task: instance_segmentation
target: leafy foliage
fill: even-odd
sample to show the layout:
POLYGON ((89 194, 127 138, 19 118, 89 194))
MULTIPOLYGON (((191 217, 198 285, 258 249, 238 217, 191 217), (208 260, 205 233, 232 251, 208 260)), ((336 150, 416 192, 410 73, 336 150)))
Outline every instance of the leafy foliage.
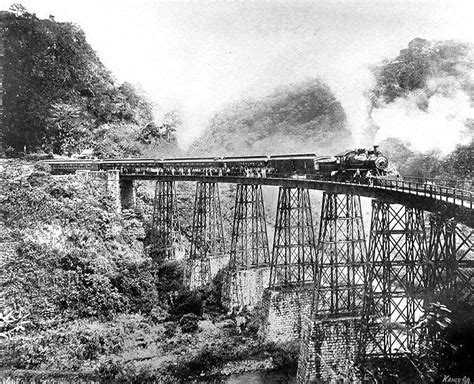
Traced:
POLYGON ((183 333, 191 333, 195 332, 198 328, 198 321, 199 317, 197 315, 190 313, 192 314, 186 314, 182 316, 179 322, 181 329, 183 333))
POLYGON ((463 179, 468 180, 472 178, 473 172, 472 164, 474 164, 473 154, 474 152, 474 141, 467 145, 458 145, 455 150, 446 156, 441 156, 438 151, 431 151, 427 153, 420 153, 409 149, 399 140, 391 138, 381 143, 384 153, 396 167, 401 174, 405 176, 434 178, 438 177, 450 179, 463 179))
MULTIPOLYGON (((449 41, 442 41, 432 42, 420 38, 416 38, 410 42, 407 49, 401 50, 399 55, 393 59, 387 60, 380 65, 373 68, 376 78, 376 84, 370 93, 370 97, 373 107, 377 107, 384 103, 389 103, 400 97, 404 97, 411 91, 418 89, 426 89, 432 92, 438 91, 429 87, 428 80, 433 77, 455 78, 470 95, 474 97, 474 84, 469 74, 474 68, 474 62, 470 59, 472 44, 449 41)), ((448 82, 444 90, 449 92, 448 82)))
POLYGON ((22 180, 22 184, 8 181, 5 187, 6 198, 2 205, 9 236, 16 241, 15 254, 6 260, 0 273, 1 288, 8 306, 14 308, 18 306, 27 314, 34 327, 59 316, 63 319, 73 319, 86 317, 107 318, 123 312, 136 312, 149 313, 158 300, 151 261, 142 256, 144 230, 135 217, 124 219, 113 213, 112 203, 94 180, 79 182, 73 178, 56 179, 40 174, 22 180))
POLYGON ((157 150, 163 145, 170 151, 176 150, 175 135, 176 124, 180 123, 179 118, 169 119, 157 129, 161 132, 150 140, 143 140, 156 125, 152 113, 152 104, 139 89, 128 83, 117 85, 114 79, 86 40, 84 32, 76 25, 69 23, 58 23, 52 18, 43 21, 24 9, 14 9, 15 13, 3 12, 0 16, 5 26, 4 105, 4 144, 8 154, 12 156, 28 152, 42 151, 70 155, 88 148, 94 148, 99 156, 137 156, 150 145, 157 150))

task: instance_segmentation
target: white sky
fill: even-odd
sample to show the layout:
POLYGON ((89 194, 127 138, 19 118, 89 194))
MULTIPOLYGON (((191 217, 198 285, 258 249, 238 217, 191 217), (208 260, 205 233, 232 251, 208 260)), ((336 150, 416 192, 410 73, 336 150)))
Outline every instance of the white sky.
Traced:
MULTIPOLYGON (((336 0, 323 2, 283 1, 182 1, 85 0, 79 1, 54 0, 17 0, 31 12, 44 19, 53 14, 57 21, 71 21, 79 24, 86 33, 88 41, 97 52, 104 63, 120 81, 139 83, 149 96, 164 110, 175 107, 181 109, 186 125, 178 132, 180 145, 186 146, 202 131, 208 118, 223 105, 245 96, 257 96, 267 94, 276 86, 299 81, 310 77, 319 76, 326 80, 342 102, 354 130, 361 129, 365 118, 365 102, 362 92, 370 86, 371 79, 366 69, 368 64, 375 63, 384 57, 394 57, 412 38, 474 40, 474 1, 363 1, 336 0)), ((0 0, 1 9, 7 9, 13 1, 0 0)))

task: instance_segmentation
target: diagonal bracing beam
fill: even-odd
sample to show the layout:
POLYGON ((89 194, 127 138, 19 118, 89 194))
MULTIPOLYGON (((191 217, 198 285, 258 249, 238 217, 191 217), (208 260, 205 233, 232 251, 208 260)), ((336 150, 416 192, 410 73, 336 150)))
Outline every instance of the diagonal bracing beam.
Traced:
POLYGON ((369 251, 368 290, 368 302, 364 313, 366 321, 365 339, 363 343, 365 356, 380 357, 389 357, 413 352, 418 346, 422 330, 416 327, 416 323, 423 314, 427 291, 424 272, 427 264, 425 241, 425 228, 423 211, 375 200, 372 203, 372 216, 369 251))
POLYGON ((270 262, 267 233, 266 228, 265 214, 262 190, 261 185, 246 185, 238 184, 236 194, 233 229, 231 243, 229 269, 233 272, 240 270, 246 270, 263 266, 268 266, 270 262))
POLYGON ((192 265, 189 278, 191 288, 197 288, 210 282, 212 278, 211 271, 211 264, 210 259, 214 257, 223 257, 225 250, 225 245, 220 204, 218 184, 210 182, 198 182, 196 188, 191 245, 190 252, 190 257, 192 265))
POLYGON ((152 242, 155 251, 160 259, 165 260, 174 260, 176 243, 179 235, 179 229, 176 210, 176 190, 174 181, 157 181, 155 188, 154 207, 152 221, 152 242))
POLYGON ((323 197, 317 251, 317 273, 314 288, 310 315, 305 324, 301 343, 297 377, 297 383, 320 382, 336 382, 343 376, 347 381, 352 377, 353 367, 359 349, 361 316, 364 308, 364 297, 366 286, 367 251, 359 196, 328 193, 324 193, 323 197))
POLYGON ((430 226, 428 248, 427 254, 428 258, 426 273, 427 285, 434 300, 449 303, 453 301, 471 303, 474 295, 474 247, 473 242, 474 238, 472 229, 457 224, 455 220, 447 219, 441 215, 436 215, 432 214, 430 217, 430 226))
POLYGON ((366 283, 366 260, 367 256, 366 243, 359 196, 324 193, 323 197, 321 217, 317 251, 317 277, 314 294, 313 311, 314 316, 335 315, 360 315, 363 308, 363 302, 366 283))
POLYGON ((266 225, 264 203, 261 185, 252 185, 238 184, 237 186, 234 210, 234 218, 230 252, 230 260, 223 292, 224 305, 230 309, 235 308, 242 308, 255 305, 261 300, 264 290, 268 285, 270 258, 266 225))
POLYGON ((315 276, 315 247, 314 234, 309 195, 308 189, 280 187, 279 192, 275 231, 271 264, 270 281, 270 288, 308 284, 313 284, 315 276))

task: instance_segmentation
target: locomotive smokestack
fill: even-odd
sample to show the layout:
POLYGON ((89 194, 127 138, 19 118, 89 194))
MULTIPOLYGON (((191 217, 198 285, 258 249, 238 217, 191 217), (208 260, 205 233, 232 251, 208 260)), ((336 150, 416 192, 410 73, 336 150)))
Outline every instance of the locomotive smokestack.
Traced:
POLYGON ((379 145, 375 145, 373 146, 374 150, 374 152, 376 155, 379 151, 378 150, 379 145))

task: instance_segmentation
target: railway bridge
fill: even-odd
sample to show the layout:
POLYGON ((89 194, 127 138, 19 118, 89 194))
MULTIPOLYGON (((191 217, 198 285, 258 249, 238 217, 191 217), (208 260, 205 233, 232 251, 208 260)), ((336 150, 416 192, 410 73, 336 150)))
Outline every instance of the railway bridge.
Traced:
POLYGON ((267 339, 279 341, 300 340, 298 383, 350 380, 356 362, 366 358, 391 358, 412 353, 418 347, 424 331, 416 324, 431 302, 454 299, 472 302, 474 261, 473 239, 474 217, 472 182, 412 179, 375 179, 371 184, 360 184, 349 181, 310 180, 303 177, 267 177, 191 174, 183 167, 169 175, 149 173, 149 168, 134 165, 131 171, 122 160, 106 172, 108 189, 126 209, 134 204, 134 181, 141 180, 155 183, 155 196, 152 228, 157 247, 169 257, 173 256, 173 244, 177 227, 176 204, 176 181, 196 182, 192 237, 186 279, 191 289, 210 283, 216 271, 214 260, 228 260, 223 296, 228 310, 261 304, 267 316, 261 335, 267 339), (225 249, 219 194, 219 183, 237 184, 230 249, 225 249), (273 246, 269 246, 262 185, 279 187, 273 246), (316 234, 312 219, 309 190, 323 191, 319 230, 316 234), (360 196, 373 199, 370 227, 367 235, 363 222, 360 196))

